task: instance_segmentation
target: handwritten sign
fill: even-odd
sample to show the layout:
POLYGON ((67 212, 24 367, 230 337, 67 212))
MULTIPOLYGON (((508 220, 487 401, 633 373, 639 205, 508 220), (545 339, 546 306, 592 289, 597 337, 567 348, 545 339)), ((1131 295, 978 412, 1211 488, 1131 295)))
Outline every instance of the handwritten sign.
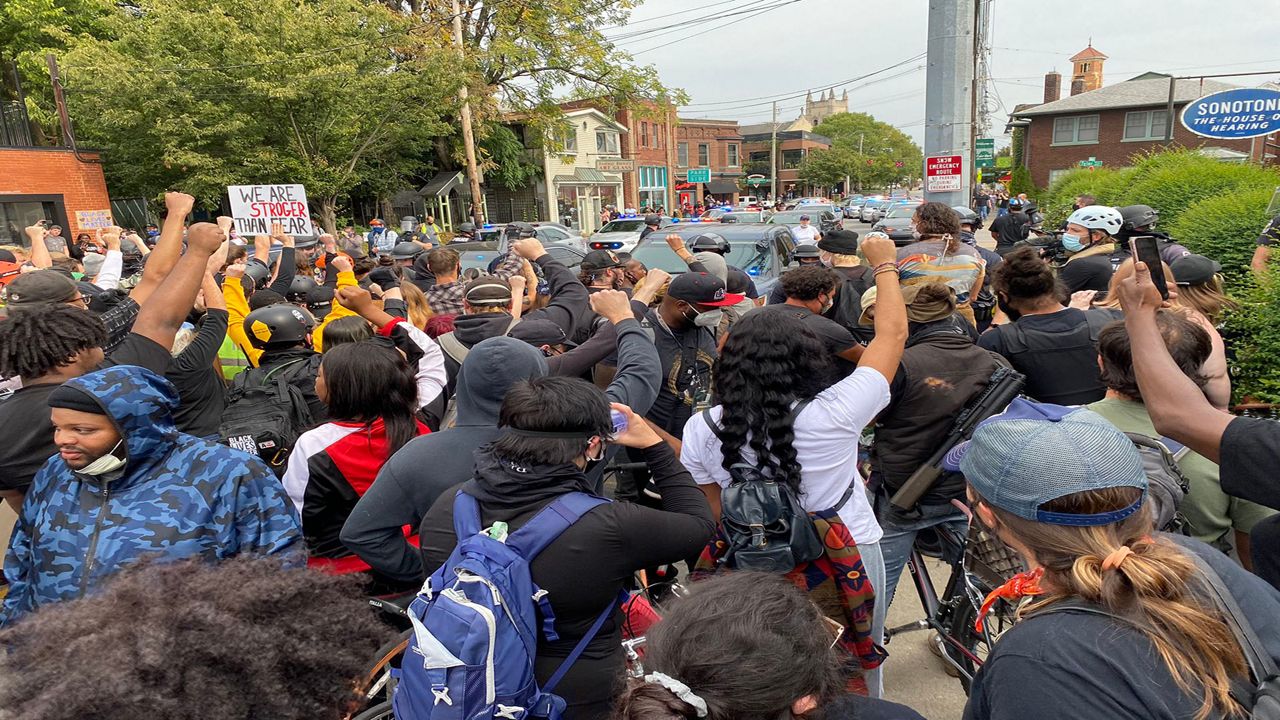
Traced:
POLYGON ((90 229, 103 229, 111 227, 114 224, 110 209, 104 210, 82 210, 76 211, 76 223, 79 229, 83 230, 90 229))
POLYGON ((316 234, 310 215, 304 186, 300 184, 282 184, 278 185, 260 185, 228 186, 232 214, 237 232, 243 236, 264 235, 269 234, 273 223, 280 223, 285 234, 295 236, 312 236, 316 234))

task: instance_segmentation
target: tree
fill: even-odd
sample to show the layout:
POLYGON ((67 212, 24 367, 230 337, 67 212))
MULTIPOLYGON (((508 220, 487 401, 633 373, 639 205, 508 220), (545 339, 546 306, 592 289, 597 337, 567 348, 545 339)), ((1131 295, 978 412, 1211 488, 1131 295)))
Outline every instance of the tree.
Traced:
POLYGON ((814 132, 832 139, 834 148, 849 151, 861 156, 861 162, 857 164, 857 171, 848 174, 857 179, 860 187, 879 187, 911 180, 920 177, 923 165, 923 153, 913 140, 900 130, 865 113, 839 113, 828 118, 814 128, 814 132))
POLYGON ((110 39, 80 41, 66 57, 71 109, 83 144, 106 149, 106 178, 117 192, 151 196, 169 187, 180 187, 206 202, 218 205, 228 184, 303 182, 326 230, 336 231, 336 206, 356 188, 380 194, 402 188, 407 179, 423 171, 436 137, 451 132, 441 118, 453 111, 459 79, 457 61, 439 27, 425 28, 379 5, 350 0, 145 0, 137 13, 119 13, 110 18, 110 39))
POLYGON ((835 147, 831 149, 810 151, 798 168, 799 177, 818 186, 830 187, 843 182, 846 177, 857 177, 860 170, 858 164, 860 157, 857 153, 844 148, 835 147))

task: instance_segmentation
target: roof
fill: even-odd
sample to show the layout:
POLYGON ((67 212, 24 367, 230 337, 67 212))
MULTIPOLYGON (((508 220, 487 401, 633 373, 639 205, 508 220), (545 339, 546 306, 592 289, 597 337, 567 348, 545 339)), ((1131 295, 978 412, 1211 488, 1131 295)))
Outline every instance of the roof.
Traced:
POLYGON ((593 107, 587 107, 585 108, 573 109, 565 111, 565 116, 569 118, 575 118, 590 115, 595 116, 600 123, 622 133, 630 132, 627 128, 619 123, 612 117, 605 113, 593 107))
POLYGON ((429 197, 446 195, 454 188, 462 188, 465 184, 462 171, 451 170, 437 173, 431 180, 418 191, 420 195, 429 197))
POLYGON ((758 134, 772 133, 775 125, 780 132, 790 125, 792 121, 774 123, 768 122, 740 126, 739 131, 744 136, 758 134))
POLYGON ((611 177, 594 168, 582 167, 575 167, 572 175, 556 175, 552 181, 556 184, 621 184, 621 179, 616 176, 611 177))
MULTIPOLYGON (((1014 117, 1027 117, 1132 107, 1161 106, 1168 104, 1169 80, 1164 78, 1150 79, 1137 79, 1126 81, 1012 113, 1014 117)), ((1176 80, 1175 105, 1183 105, 1205 95, 1235 88, 1235 86, 1215 80, 1176 80)))
POLYGON ((1071 62, 1099 59, 1106 59, 1109 57, 1096 49, 1090 44, 1089 46, 1070 58, 1071 62))

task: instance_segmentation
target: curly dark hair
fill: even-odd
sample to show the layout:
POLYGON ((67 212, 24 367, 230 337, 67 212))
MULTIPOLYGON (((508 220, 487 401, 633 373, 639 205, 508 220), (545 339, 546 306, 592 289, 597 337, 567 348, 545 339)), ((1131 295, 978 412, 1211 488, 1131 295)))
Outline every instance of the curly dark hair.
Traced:
POLYGON ((945 204, 937 202, 927 202, 916 208, 913 218, 922 239, 945 239, 947 243, 947 252, 957 250, 961 242, 960 237, 960 218, 957 212, 945 204))
POLYGON ((371 665, 376 651, 396 634, 370 612, 353 577, 334 576, 303 569, 285 570, 277 560, 241 557, 213 565, 198 561, 143 565, 121 572, 92 597, 47 606, 0 634, 0 704, 6 716, 35 720, 59 720, 70 717, 121 720, 152 716, 171 720, 337 720, 345 716, 356 698, 355 683, 371 665))
POLYGON ((819 265, 800 267, 790 270, 782 275, 780 280, 784 294, 789 299, 795 299, 803 301, 810 301, 815 300, 824 293, 831 294, 840 282, 841 278, 836 272, 828 268, 819 265))
POLYGON ((812 398, 834 381, 834 366, 827 347, 801 320, 787 313, 758 312, 748 314, 735 323, 713 368, 715 402, 722 406, 721 427, 722 465, 726 470, 742 461, 741 448, 749 445, 757 460, 757 467, 783 481, 799 492, 801 470, 793 444, 794 436, 791 407, 796 400, 812 398))
POLYGON ((1056 296, 1056 279, 1053 271, 1048 264, 1040 255, 1038 249, 1031 247, 1020 247, 1008 253, 998 267, 993 271, 992 282, 993 289, 1008 296, 1010 300, 1034 301, 1049 296, 1056 296))
POLYGON ((19 376, 29 381, 47 374, 60 367, 70 364, 80 352, 105 345, 108 339, 104 324, 99 318, 86 310, 65 304, 57 303, 27 307, 9 308, 9 318, 0 321, 0 376, 7 377, 19 376))
MULTIPOLYGON (((823 708, 842 692, 843 676, 831 645, 832 637, 819 611, 806 594, 783 577, 770 573, 736 572, 694 584, 690 597, 679 600, 649 632, 644 663, 647 670, 662 673, 684 684, 707 704, 706 720, 791 717, 790 708, 797 699, 812 696, 823 708)), ((658 683, 633 680, 617 703, 614 717, 618 720, 695 720, 696 709, 658 683)))

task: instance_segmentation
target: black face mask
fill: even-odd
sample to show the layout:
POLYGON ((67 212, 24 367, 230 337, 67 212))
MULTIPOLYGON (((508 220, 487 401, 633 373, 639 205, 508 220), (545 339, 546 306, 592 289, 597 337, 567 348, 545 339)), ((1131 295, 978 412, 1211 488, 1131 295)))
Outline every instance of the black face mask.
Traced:
POLYGON ((1021 313, 1012 308, 1007 302, 1005 297, 1001 294, 997 294, 996 298, 999 309, 1008 317, 1011 322, 1017 320, 1021 317, 1021 313))

